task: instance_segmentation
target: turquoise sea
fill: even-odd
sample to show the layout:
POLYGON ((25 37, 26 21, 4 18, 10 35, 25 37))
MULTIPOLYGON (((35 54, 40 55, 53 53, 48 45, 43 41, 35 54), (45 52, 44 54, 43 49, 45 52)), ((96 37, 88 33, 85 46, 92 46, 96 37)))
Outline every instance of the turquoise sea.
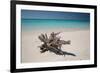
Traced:
POLYGON ((33 29, 31 30, 36 29, 34 30, 39 29, 58 29, 71 28, 81 28, 79 29, 83 28, 81 29, 85 28, 89 28, 90 26, 90 22, 87 20, 72 20, 58 19, 21 19, 21 24, 22 30, 29 30, 33 29))

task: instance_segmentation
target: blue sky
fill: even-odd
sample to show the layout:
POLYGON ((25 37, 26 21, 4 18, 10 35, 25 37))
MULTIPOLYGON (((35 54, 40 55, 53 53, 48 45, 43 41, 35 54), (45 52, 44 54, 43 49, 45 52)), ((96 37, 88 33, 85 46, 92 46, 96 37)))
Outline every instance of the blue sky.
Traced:
POLYGON ((46 11, 32 10, 21 10, 21 18, 24 19, 60 19, 73 20, 88 20, 89 22, 90 18, 90 14, 89 13, 85 13, 73 12, 65 12, 51 11, 46 11))

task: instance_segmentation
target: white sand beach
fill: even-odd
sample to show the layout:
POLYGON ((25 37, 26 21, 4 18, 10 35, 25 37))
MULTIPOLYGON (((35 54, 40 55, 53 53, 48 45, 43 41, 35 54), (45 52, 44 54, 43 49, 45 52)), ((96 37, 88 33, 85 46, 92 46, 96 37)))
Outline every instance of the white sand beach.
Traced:
POLYGON ((21 47, 22 45, 21 54, 21 59, 22 63, 41 62, 47 62, 62 61, 77 60, 86 60, 90 59, 90 31, 89 29, 73 30, 65 30, 59 31, 58 29, 56 30, 47 30, 49 31, 45 30, 37 31, 38 30, 34 31, 36 30, 30 31, 23 31, 22 34, 22 42, 21 47), (40 48, 37 46, 40 46, 42 42, 38 39, 38 36, 42 33, 47 33, 48 35, 52 32, 62 32, 58 35, 62 37, 60 38, 64 40, 68 41, 66 40, 71 40, 71 44, 69 45, 64 45, 62 46, 62 50, 65 51, 72 53, 73 53, 77 56, 74 56, 76 57, 68 55, 64 56, 60 55, 57 55, 53 53, 48 51, 44 53, 40 53, 40 48))

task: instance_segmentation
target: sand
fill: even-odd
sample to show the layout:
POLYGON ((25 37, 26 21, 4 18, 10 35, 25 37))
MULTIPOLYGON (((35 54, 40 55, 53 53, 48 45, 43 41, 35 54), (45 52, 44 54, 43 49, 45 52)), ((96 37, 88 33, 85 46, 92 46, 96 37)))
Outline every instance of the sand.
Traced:
POLYGON ((40 52, 40 48, 39 47, 37 47, 41 45, 41 41, 38 38, 38 36, 42 33, 48 33, 48 36, 52 31, 57 32, 59 32, 59 30, 40 30, 36 31, 38 30, 26 31, 22 31, 22 40, 21 44, 22 42, 21 51, 21 62, 23 63, 27 63, 42 62, 49 62, 60 61, 79 60, 89 60, 90 58, 90 33, 89 29, 80 29, 82 30, 78 29, 68 30, 64 29, 66 30, 60 30, 61 32, 62 33, 58 35, 62 37, 60 38, 64 40, 68 41, 66 40, 71 40, 71 44, 69 45, 64 45, 62 46, 62 50, 72 53, 73 53, 77 56, 73 57, 75 56, 66 55, 66 56, 57 55, 53 53, 48 51, 44 53, 41 54, 40 52))

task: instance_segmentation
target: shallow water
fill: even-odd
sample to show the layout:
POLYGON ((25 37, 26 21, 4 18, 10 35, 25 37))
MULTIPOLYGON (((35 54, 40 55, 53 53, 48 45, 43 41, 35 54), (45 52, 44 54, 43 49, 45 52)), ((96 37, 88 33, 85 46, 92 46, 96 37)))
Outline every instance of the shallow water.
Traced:
POLYGON ((31 30, 36 29, 34 30, 38 29, 42 29, 40 30, 45 29, 59 29, 72 28, 80 28, 78 29, 89 28, 90 26, 90 22, 86 20, 71 20, 57 19, 21 19, 22 29, 23 30, 29 30, 33 29, 31 30))

